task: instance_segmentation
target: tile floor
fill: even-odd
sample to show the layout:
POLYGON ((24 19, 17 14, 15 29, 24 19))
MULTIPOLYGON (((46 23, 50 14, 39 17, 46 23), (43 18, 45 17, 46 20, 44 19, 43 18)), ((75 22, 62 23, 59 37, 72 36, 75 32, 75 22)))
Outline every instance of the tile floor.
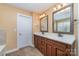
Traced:
POLYGON ((5 55, 8 56, 43 56, 36 48, 29 46, 28 47, 22 48, 19 50, 5 55))

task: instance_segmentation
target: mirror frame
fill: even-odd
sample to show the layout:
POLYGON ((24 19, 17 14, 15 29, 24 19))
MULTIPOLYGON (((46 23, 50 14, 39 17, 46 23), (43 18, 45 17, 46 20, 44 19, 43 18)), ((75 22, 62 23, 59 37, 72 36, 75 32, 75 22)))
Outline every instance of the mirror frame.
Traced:
POLYGON ((40 31, 43 32, 48 32, 48 16, 49 15, 45 16, 44 17, 40 19, 40 31), (41 27, 41 21, 43 18, 47 17, 47 31, 42 30, 41 27))
POLYGON ((64 7, 53 12, 52 15, 53 19, 52 17, 53 23, 52 21, 53 25, 52 23, 53 27, 53 32, 55 33, 68 34, 74 34, 74 16, 73 12, 74 14, 73 8, 73 4, 69 4, 71 5, 68 5, 64 7), (70 32, 62 32, 54 31, 54 14, 64 9, 68 8, 69 6, 71 9, 70 22, 70 32))

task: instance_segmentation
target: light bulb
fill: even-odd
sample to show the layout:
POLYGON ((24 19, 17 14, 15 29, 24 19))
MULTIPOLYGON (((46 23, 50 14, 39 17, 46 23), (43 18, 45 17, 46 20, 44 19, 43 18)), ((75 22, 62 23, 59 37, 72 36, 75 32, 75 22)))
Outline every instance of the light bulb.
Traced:
POLYGON ((61 5, 58 5, 57 8, 60 9, 61 7, 61 5))
POLYGON ((54 7, 54 11, 56 11, 56 7, 54 7))
POLYGON ((67 5, 65 2, 63 5, 63 7, 67 5))
POLYGON ((45 15, 46 14, 42 14, 41 16, 40 14, 40 18, 44 17, 45 15))

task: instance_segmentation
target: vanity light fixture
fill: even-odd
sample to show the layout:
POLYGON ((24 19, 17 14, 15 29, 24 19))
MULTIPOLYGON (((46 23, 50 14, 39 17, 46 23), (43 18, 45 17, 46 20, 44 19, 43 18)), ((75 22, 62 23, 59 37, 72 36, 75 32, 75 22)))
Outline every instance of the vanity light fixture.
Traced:
POLYGON ((45 12, 44 14, 40 15, 40 18, 42 18, 46 16, 45 12))
POLYGON ((53 9, 55 11, 58 9, 62 8, 62 7, 61 3, 60 5, 56 5, 53 9))
POLYGON ((65 3, 57 5, 52 9, 55 11, 58 9, 59 9, 67 5, 68 4, 65 3))
POLYGON ((55 7, 52 9, 55 11, 58 9, 55 7))
POLYGON ((67 5, 68 4, 64 3, 62 5, 63 7, 67 5))
POLYGON ((62 6, 63 5, 57 5, 57 9, 60 9, 62 6))

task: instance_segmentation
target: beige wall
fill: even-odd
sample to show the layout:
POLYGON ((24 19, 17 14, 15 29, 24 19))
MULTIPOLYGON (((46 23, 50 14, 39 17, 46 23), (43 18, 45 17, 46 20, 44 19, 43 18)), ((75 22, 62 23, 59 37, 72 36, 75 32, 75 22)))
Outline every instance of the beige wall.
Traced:
POLYGON ((0 28, 1 28, 5 30, 7 35, 6 36, 6 44, 7 50, 10 50, 16 48, 17 46, 16 34, 17 33, 13 30, 16 29, 16 23, 17 17, 17 13, 21 13, 27 15, 32 16, 32 13, 30 12, 19 9, 6 5, 4 5, 0 4, 0 28))
MULTIPOLYGON (((39 17, 40 15, 36 13, 34 13, 32 14, 33 18, 33 34, 36 32, 40 32, 40 18, 39 17)), ((34 44, 34 40, 33 38, 33 42, 34 44)), ((34 36, 33 37, 34 39, 34 36)))
POLYGON ((40 18, 39 17, 40 15, 36 13, 34 13, 32 14, 33 18, 33 33, 41 31, 40 30, 40 18))

